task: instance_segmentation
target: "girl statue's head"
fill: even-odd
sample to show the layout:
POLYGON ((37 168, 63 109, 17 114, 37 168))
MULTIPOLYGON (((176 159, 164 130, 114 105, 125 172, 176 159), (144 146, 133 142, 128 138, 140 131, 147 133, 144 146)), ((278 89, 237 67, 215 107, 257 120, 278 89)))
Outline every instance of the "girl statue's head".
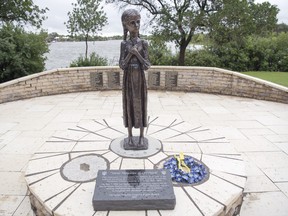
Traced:
MULTIPOLYGON (((135 23, 139 25, 140 23, 141 15, 140 14, 137 10, 133 9, 127 9, 129 10, 125 10, 122 15, 121 18, 124 34, 124 40, 127 40, 127 36, 129 29, 128 30, 131 21, 139 22, 139 23, 135 23)), ((139 36, 139 31, 138 33, 138 38, 139 36)))

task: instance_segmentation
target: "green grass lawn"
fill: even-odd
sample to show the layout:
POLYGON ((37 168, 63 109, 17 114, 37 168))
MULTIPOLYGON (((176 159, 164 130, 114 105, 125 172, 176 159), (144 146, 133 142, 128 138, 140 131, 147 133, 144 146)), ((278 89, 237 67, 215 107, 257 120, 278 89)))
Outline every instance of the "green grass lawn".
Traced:
POLYGON ((241 72, 244 74, 259 78, 265 80, 281 85, 288 87, 288 72, 263 72, 259 71, 255 72, 251 71, 253 72, 241 72))

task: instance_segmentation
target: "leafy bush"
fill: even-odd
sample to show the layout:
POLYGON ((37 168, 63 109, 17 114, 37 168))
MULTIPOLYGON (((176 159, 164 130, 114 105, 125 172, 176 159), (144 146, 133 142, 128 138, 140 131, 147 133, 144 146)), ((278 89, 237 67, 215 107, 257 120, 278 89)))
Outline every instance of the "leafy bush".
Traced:
POLYGON ((236 42, 229 42, 231 43, 226 43, 225 45, 218 47, 220 46, 215 47, 214 50, 215 54, 218 56, 219 60, 219 67, 220 67, 236 71, 247 71, 249 67, 247 67, 249 59, 246 52, 245 51, 245 45, 243 44, 239 44, 236 42))
POLYGON ((167 46, 165 41, 157 39, 158 38, 151 38, 150 42, 149 43, 149 58, 152 65, 177 65, 178 60, 177 57, 178 56, 173 55, 172 52, 167 46))
POLYGON ((246 50, 249 56, 249 70, 260 71, 288 71, 288 33, 281 33, 278 35, 271 35, 268 37, 250 37, 247 39, 246 50))
POLYGON ((48 52, 48 44, 46 43, 47 33, 42 31, 38 34, 34 33, 28 33, 23 30, 23 28, 9 24, 1 26, 3 27, 0 30, 0 83, 4 82, 24 76, 35 73, 43 71, 45 66, 45 60, 44 53, 48 52))
POLYGON ((268 36, 264 37, 255 36, 251 36, 244 38, 242 43, 237 42, 233 41, 225 43, 220 46, 213 44, 207 46, 202 50, 191 51, 187 51, 185 65, 196 66, 206 66, 219 67, 237 71, 288 71, 288 33, 282 33, 278 34, 272 34, 268 36))
POLYGON ((197 66, 214 67, 219 67, 219 60, 218 56, 215 55, 212 50, 207 47, 206 47, 203 49, 190 51, 187 51, 185 59, 185 65, 188 66, 197 66))
POLYGON ((101 57, 94 52, 92 52, 88 58, 83 57, 82 55, 75 60, 71 62, 70 67, 77 67, 94 66, 107 66, 108 64, 108 60, 106 58, 102 57, 101 57))

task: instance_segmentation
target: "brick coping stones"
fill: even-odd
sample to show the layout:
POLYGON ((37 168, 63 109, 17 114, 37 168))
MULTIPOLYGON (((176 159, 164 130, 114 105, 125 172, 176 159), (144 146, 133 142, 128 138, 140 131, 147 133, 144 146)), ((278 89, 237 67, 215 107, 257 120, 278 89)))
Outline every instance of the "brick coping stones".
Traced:
MULTIPOLYGON (((183 91, 192 92, 197 92, 235 96, 280 102, 283 103, 288 103, 288 88, 283 86, 236 72, 212 67, 191 67, 169 66, 154 66, 144 73, 147 80, 148 90, 155 90, 183 91)), ((97 67, 64 68, 47 71, 27 76, 4 83, 0 84, 0 103, 36 97, 59 94, 88 91, 103 90, 118 90, 122 89, 122 83, 123 71, 117 66, 101 66, 97 67)))

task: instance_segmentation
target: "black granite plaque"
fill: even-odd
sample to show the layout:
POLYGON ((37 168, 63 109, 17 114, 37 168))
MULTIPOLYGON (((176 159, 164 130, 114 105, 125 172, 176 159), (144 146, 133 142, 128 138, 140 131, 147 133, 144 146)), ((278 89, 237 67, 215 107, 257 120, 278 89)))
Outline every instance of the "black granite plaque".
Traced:
POLYGON ((178 81, 178 72, 171 71, 173 72, 166 72, 165 81, 165 86, 168 87, 177 87, 178 81))
POLYGON ((107 73, 108 75, 108 87, 112 88, 117 87, 121 86, 120 85, 120 73, 118 72, 109 72, 107 73))
POLYGON ((101 72, 92 72, 94 73, 90 73, 90 75, 91 85, 95 87, 103 87, 103 73, 101 72))
POLYGON ((174 209, 176 203, 175 196, 171 180, 171 174, 165 170, 158 169, 156 170, 99 170, 97 176, 95 189, 93 197, 93 206, 95 211, 100 210, 161 210, 170 210, 174 209))
POLYGON ((154 87, 160 86, 160 72, 149 72, 148 75, 148 82, 149 86, 154 87))

